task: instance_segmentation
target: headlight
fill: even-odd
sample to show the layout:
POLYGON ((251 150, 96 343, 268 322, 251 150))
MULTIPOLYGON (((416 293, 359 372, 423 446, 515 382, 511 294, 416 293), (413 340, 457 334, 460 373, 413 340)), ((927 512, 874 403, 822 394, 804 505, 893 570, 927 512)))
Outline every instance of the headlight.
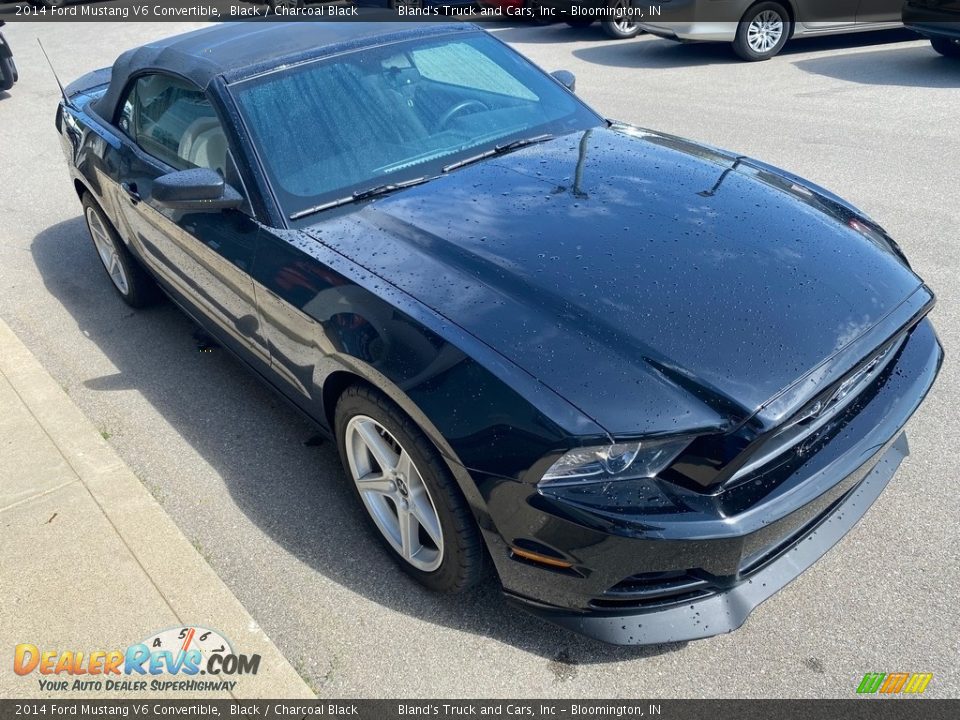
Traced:
POLYGON ((672 438, 668 439, 647 440, 575 449, 562 456, 547 470, 540 482, 554 485, 582 482, 598 482, 653 477, 667 467, 689 444, 691 438, 672 438))

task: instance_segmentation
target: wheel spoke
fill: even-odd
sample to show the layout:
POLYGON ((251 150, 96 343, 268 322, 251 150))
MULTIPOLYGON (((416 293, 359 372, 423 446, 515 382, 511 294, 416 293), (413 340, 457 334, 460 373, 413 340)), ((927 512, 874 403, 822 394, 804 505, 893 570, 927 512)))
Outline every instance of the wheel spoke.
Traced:
POLYGON ((398 459, 395 468, 396 473, 405 477, 411 477, 412 473, 417 473, 419 479, 419 474, 414 466, 410 457, 406 451, 402 451, 398 459))
POLYGON ((404 558, 409 560, 413 558, 419 548, 419 543, 417 530, 418 522, 412 513, 401 504, 397 504, 397 516, 400 533, 401 543, 401 553, 404 558))
POLYGON ((391 480, 387 479, 380 473, 371 473, 356 480, 360 492, 367 493, 372 493, 392 496, 396 490, 396 486, 391 480))
POLYGON ((415 518, 419 525, 423 527, 437 548, 442 548, 442 533, 440 527, 439 520, 425 492, 421 489, 412 492, 410 498, 410 512, 415 518))
POLYGON ((384 473, 396 469, 399 457, 380 434, 372 422, 370 423, 362 423, 357 426, 357 430, 368 451, 384 473))

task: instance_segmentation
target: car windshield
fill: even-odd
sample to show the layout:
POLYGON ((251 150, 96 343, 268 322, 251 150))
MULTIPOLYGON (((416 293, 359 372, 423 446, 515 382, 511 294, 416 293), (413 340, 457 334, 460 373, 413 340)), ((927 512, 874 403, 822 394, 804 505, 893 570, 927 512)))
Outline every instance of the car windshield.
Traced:
POLYGON ((514 141, 567 133, 597 125, 602 120, 546 74, 486 33, 460 33, 440 39, 421 39, 354 51, 267 73, 231 87, 282 210, 288 217, 306 214, 336 200, 375 188, 438 174, 443 168, 514 141))

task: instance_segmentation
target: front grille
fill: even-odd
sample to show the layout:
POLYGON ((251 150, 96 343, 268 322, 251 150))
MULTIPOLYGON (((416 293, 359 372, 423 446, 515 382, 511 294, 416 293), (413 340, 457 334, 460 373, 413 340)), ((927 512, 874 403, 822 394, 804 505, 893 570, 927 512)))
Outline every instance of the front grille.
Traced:
POLYGON ((743 452, 736 469, 722 485, 726 489, 733 487, 792 458, 801 457, 811 454, 814 448, 831 427, 834 420, 848 413, 855 413, 860 409, 857 401, 870 388, 876 385, 884 370, 890 365, 907 337, 902 335, 888 342, 849 373, 810 401, 779 428, 756 441, 743 452))

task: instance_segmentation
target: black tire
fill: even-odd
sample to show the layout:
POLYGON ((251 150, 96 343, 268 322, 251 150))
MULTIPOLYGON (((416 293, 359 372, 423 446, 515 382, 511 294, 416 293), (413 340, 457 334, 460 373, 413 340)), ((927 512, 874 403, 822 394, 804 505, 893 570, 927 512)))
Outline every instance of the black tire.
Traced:
POLYGON ((748 61, 761 61, 770 59, 780 52, 790 37, 792 30, 789 14, 783 5, 777 2, 760 2, 748 9, 739 23, 736 38, 733 44, 734 52, 742 59, 748 61), (761 50, 751 46, 750 35, 750 27, 755 21, 759 21, 762 16, 773 17, 767 13, 773 13, 782 25, 782 29, 779 39, 768 48, 761 50))
POLYGON ((129 251, 109 220, 89 193, 84 193, 82 200, 85 220, 97 255, 114 289, 125 303, 134 308, 142 308, 153 304, 160 296, 159 288, 153 280, 129 251), (91 214, 95 215, 116 251, 116 261, 122 269, 125 282, 121 286, 115 280, 101 254, 95 238, 96 230, 92 223, 91 214))
POLYGON ((0 57, 0 91, 6 91, 11 90, 17 79, 17 73, 15 65, 11 57, 0 57))
POLYGON ((588 27, 594 23, 594 19, 589 17, 577 17, 579 18, 574 18, 564 21, 567 25, 573 28, 584 28, 588 27))
MULTIPOLYGON (((603 20, 601 26, 606 35, 613 39, 629 39, 637 36, 642 31, 636 22, 629 21, 603 20)), ((607 6, 610 11, 620 6, 628 8, 632 5, 631 0, 609 0, 607 6)))
POLYGON ((460 593, 476 585, 483 577, 485 565, 485 552, 479 530, 459 487, 436 449, 419 428, 399 407, 379 391, 364 385, 353 385, 343 392, 337 404, 335 414, 335 431, 341 460, 349 482, 373 533, 404 572, 432 591, 446 593, 460 593), (384 536, 365 506, 353 477, 347 457, 346 440, 347 424, 354 418, 361 415, 373 419, 389 432, 413 460, 422 478, 437 512, 443 541, 443 555, 439 566, 430 573, 415 567, 402 557, 384 536))
POLYGON ((949 38, 945 38, 937 37, 930 40, 932 46, 935 51, 944 56, 954 58, 960 58, 960 41, 949 38))

